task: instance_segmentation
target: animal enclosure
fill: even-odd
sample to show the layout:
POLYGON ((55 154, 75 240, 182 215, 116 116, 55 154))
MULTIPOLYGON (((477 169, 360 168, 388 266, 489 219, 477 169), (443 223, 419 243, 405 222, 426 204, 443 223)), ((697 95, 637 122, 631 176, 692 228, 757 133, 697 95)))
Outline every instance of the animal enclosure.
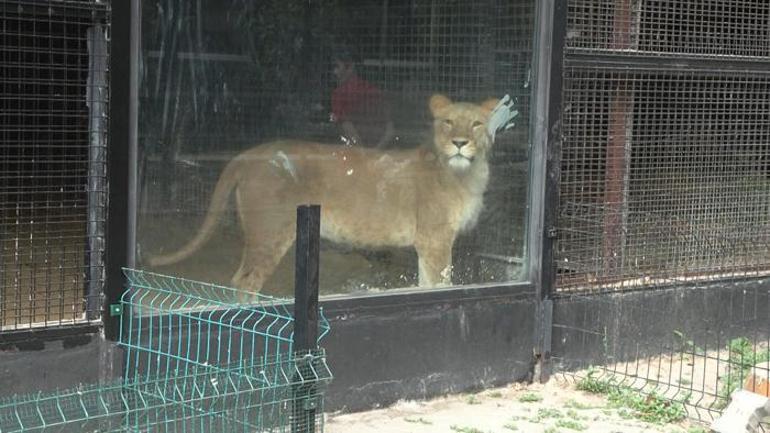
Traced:
MULTIPOLYGON (((143 0, 137 2, 0 0, 3 30, 0 34, 0 357, 35 370, 43 357, 56 367, 67 353, 119 371, 107 353, 115 318, 99 316, 123 289, 123 277, 104 282, 128 260, 146 271, 228 288, 235 274, 253 278, 264 260, 252 260, 256 240, 280 240, 255 246, 280 251, 288 246, 257 222, 293 222, 293 201, 313 202, 307 191, 338 191, 325 222, 347 220, 322 228, 320 280, 322 299, 345 334, 331 341, 346 369, 333 409, 381 405, 403 397, 423 397, 555 372, 608 387, 639 390, 704 421, 720 415, 734 389, 770 380, 770 304, 770 8, 760 0, 337 0, 333 1, 143 0), (511 95, 516 116, 510 128, 495 128, 490 101, 511 95), (426 186, 425 178, 440 186, 402 203, 392 185, 426 186), (111 7, 137 6, 138 16, 121 14, 118 38, 111 7), (400 170, 416 161, 436 163, 421 172, 400 170), (439 250, 440 273, 425 257, 439 250), (234 159, 237 177, 223 176, 234 159), (374 232, 388 240, 361 242, 374 232), (353 193, 370 187, 366 201, 353 193), (222 178, 226 196, 214 194, 222 178), (120 119, 107 115, 110 100, 120 119), (420 283, 431 272, 440 278, 420 283)), ((261 287, 239 287, 261 295, 290 295, 294 259, 291 247, 261 287)), ((175 318, 190 319, 184 305, 163 304, 175 318)), ((0 386, 19 379, 10 368, 0 372, 0 386)), ((181 387, 211 382, 207 373, 180 383, 181 387)), ((147 309, 160 298, 143 297, 134 307, 147 309)), ((244 313, 250 306, 229 300, 226 307, 244 313)), ((86 404, 110 406, 97 397, 86 404)))
POLYGON ((0 109, 0 329, 12 331, 32 327, 62 325, 98 319, 103 280, 104 228, 106 214, 106 169, 107 73, 108 45, 106 31, 109 20, 109 7, 103 2, 67 2, 1 1, 0 8, 3 29, 0 35, 1 75, 2 95, 0 109))
MULTIPOLYGON (((166 272, 228 284, 239 266, 244 237, 234 193, 219 221, 217 234, 194 254, 172 265, 154 266, 151 258, 179 249, 199 231, 217 182, 227 163, 242 151, 280 139, 304 140, 332 145, 346 142, 333 101, 341 83, 334 66, 339 57, 348 57, 358 79, 378 88, 395 133, 381 148, 385 153, 432 147, 433 121, 427 104, 431 95, 442 92, 454 100, 477 103, 509 94, 515 99, 515 127, 499 135, 488 156, 491 175, 478 223, 458 236, 453 249, 452 284, 494 284, 524 280, 529 173, 531 66, 535 1, 485 1, 482 6, 465 2, 382 1, 343 1, 336 5, 298 1, 257 3, 233 0, 193 3, 180 1, 160 2, 143 9, 143 73, 140 90, 140 194, 138 212, 139 263, 166 272)), ((365 293, 418 286, 418 258, 413 248, 352 245, 342 242, 323 242, 321 288, 323 294, 365 293)), ((265 286, 265 293, 281 293, 291 273, 291 251, 265 286)), ((376 229, 377 213, 358 217, 376 229)), ((340 164, 339 177, 359 175, 340 164)), ((351 149, 370 147, 375 143, 359 143, 351 149)), ((295 164, 291 159, 273 164, 295 164)))
POLYGON ((564 371, 592 367, 591 372, 578 374, 580 379, 663 397, 692 416, 708 422, 720 414, 734 390, 746 386, 751 376, 758 382, 768 377, 768 279, 770 272, 770 88, 768 39, 765 31, 770 15, 766 5, 751 1, 693 2, 569 0, 562 19, 567 25, 563 56, 562 128, 557 236, 553 261, 557 272, 554 285, 553 356, 564 371))

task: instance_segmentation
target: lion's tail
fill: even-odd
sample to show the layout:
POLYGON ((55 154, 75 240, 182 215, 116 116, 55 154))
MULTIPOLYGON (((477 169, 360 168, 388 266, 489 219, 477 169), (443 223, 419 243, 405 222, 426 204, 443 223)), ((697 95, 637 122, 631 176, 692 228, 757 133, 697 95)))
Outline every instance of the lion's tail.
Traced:
POLYGON ((148 260, 148 264, 152 266, 160 266, 173 264, 185 259, 190 256, 203 246, 211 237, 222 215, 226 209, 231 191, 235 188, 239 180, 238 171, 239 164, 237 159, 230 162, 226 167, 219 179, 215 187, 209 207, 204 221, 200 229, 194 238, 176 252, 170 254, 152 257, 148 260))

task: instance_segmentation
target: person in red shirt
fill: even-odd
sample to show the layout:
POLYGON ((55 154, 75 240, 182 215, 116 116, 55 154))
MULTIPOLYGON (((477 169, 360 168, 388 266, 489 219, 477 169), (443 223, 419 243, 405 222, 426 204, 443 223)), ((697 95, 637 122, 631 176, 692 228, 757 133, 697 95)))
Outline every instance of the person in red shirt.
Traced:
POLYGON ((340 126, 342 137, 345 142, 351 145, 358 145, 366 147, 387 148, 395 137, 394 127, 391 119, 389 107, 382 91, 376 86, 363 79, 356 72, 353 56, 345 51, 338 51, 333 60, 333 72, 338 84, 331 96, 332 120, 340 126))

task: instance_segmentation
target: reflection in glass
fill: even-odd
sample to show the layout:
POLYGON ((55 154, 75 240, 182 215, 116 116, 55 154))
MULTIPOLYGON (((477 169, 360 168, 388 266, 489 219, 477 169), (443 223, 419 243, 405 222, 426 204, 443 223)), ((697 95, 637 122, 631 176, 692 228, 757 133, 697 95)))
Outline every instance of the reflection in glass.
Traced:
POLYGON ((369 292, 396 288, 513 282, 524 278, 528 166, 528 88, 534 1, 487 1, 487 10, 462 2, 348 0, 316 6, 302 0, 257 2, 238 0, 165 1, 143 2, 143 57, 140 96, 140 160, 139 264, 154 270, 270 294, 289 295, 293 290, 292 250, 296 204, 322 204, 321 290, 323 294, 369 292), (503 94, 514 95, 519 113, 515 127, 491 140, 486 127, 491 110, 503 94))

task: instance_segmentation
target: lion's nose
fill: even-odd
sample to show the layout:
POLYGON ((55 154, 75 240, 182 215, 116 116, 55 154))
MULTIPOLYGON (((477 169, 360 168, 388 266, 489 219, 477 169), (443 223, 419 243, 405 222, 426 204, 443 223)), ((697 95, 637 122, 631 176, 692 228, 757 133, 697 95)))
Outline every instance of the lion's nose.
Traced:
POLYGON ((452 139, 452 143, 458 148, 461 148, 470 142, 469 141, 468 139, 460 138, 454 138, 456 139, 452 139))

